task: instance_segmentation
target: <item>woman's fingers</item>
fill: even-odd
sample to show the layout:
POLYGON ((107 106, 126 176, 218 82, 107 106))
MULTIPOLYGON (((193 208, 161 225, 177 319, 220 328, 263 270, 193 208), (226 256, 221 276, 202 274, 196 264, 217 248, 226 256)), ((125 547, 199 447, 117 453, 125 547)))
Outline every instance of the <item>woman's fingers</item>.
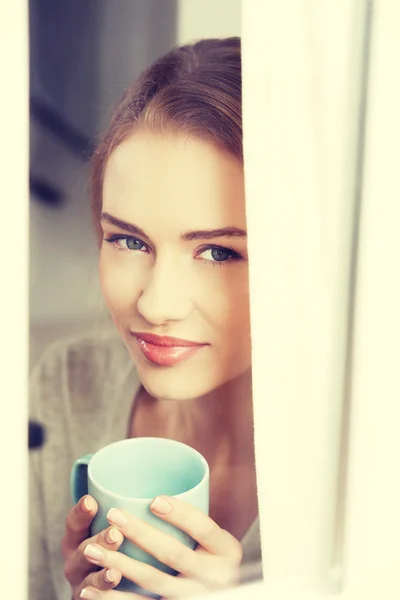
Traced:
MULTIPOLYGON (((161 496, 150 505, 154 514, 187 533, 199 543, 198 551, 193 551, 174 538, 134 516, 113 508, 107 516, 110 523, 115 526, 90 539, 84 540, 66 563, 66 575, 71 584, 83 589, 81 583, 84 579, 99 574, 88 575, 93 569, 101 567, 107 570, 116 570, 142 588, 165 598, 175 598, 203 593, 209 589, 227 588, 236 583, 237 570, 242 558, 242 551, 240 543, 205 514, 188 504, 174 498, 161 496), (116 551, 125 537, 163 563, 173 568, 185 577, 174 577, 142 562, 134 560, 116 551), (120 538, 110 539, 110 533, 120 538)), ((83 587, 93 591, 97 586, 92 583, 83 587)), ((105 589, 101 594, 111 594, 111 589, 105 589)))
POLYGON ((67 513, 66 526, 62 542, 62 550, 65 558, 79 546, 79 544, 89 536, 90 525, 97 512, 98 508, 97 504, 93 497, 87 495, 81 498, 79 502, 67 513))
MULTIPOLYGON (((151 505, 152 512, 160 518, 170 523, 188 534, 194 539, 211 555, 223 557, 235 565, 239 565, 242 559, 242 548, 240 542, 227 532, 219 527, 210 517, 188 504, 174 498, 158 497, 151 505)), ((198 557, 192 551, 170 536, 162 532, 134 516, 123 512, 117 509, 111 509, 107 515, 108 521, 120 529, 125 538, 129 539, 162 562, 189 577, 193 576, 193 570, 198 571, 200 564, 198 557)))
POLYGON ((116 509, 112 509, 108 514, 108 518, 110 522, 119 523, 119 529, 123 533, 124 537, 130 540, 140 548, 154 557, 162 563, 181 573, 190 578, 195 578, 198 573, 205 569, 201 558, 196 555, 191 549, 185 546, 177 540, 169 535, 161 531, 132 515, 128 515, 116 509), (126 520, 126 525, 122 525, 122 517, 126 520))
POLYGON ((122 543, 124 538, 120 531, 116 528, 112 526, 91 538, 84 540, 74 552, 69 557, 65 563, 65 576, 72 586, 78 585, 94 568, 92 564, 87 560, 84 554, 85 548, 90 544, 97 544, 101 547, 111 550, 118 550, 122 543))
POLYGON ((122 576, 121 572, 116 569, 103 569, 99 571, 91 573, 86 577, 80 586, 76 588, 73 600, 86 597, 81 592, 86 588, 92 588, 98 590, 98 592, 110 590, 116 587, 120 583, 122 576))
POLYGON ((135 583, 141 588, 165 598, 176 598, 189 595, 205 593, 207 587, 200 582, 186 578, 181 578, 170 575, 148 564, 133 559, 119 552, 108 551, 96 544, 89 544, 85 550, 85 555, 93 564, 108 569, 116 569, 122 573, 123 577, 135 583))
POLYGON ((240 564, 242 557, 242 548, 240 542, 227 531, 222 529, 208 516, 198 509, 176 498, 164 496, 159 496, 152 502, 151 507, 152 512, 163 520, 168 522, 189 534, 204 549, 211 554, 226 557, 236 564, 240 564))

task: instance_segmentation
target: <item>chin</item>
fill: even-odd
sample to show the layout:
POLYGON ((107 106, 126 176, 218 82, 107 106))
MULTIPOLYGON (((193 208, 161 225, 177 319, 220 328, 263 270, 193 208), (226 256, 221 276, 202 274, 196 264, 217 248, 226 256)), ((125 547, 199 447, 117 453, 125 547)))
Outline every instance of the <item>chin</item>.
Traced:
POLYGON ((155 398, 161 399, 167 401, 187 401, 203 397, 232 382, 242 375, 242 372, 226 373, 221 377, 221 371, 217 371, 214 364, 208 368, 193 368, 183 369, 174 367, 172 368, 165 368, 143 367, 143 365, 137 365, 137 369, 140 381, 148 393, 155 398))
POLYGON ((155 370, 152 372, 146 369, 141 369, 139 366, 138 371, 139 379, 146 390, 150 395, 156 398, 168 401, 184 401, 198 398, 207 394, 219 387, 218 383, 213 384, 208 378, 205 382, 202 377, 182 375, 182 373, 178 374, 174 368, 155 370))

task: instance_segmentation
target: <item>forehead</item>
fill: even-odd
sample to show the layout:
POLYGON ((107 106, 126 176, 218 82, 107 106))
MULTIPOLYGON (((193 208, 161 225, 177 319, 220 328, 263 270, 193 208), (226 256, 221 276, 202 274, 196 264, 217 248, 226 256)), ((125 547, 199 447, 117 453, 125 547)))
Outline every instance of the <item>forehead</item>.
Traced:
POLYGON ((145 229, 168 223, 182 230, 189 229, 230 226, 245 227, 244 181, 242 163, 234 157, 219 150, 207 142, 180 134, 157 135, 152 133, 138 132, 125 141, 114 151, 109 160, 105 174, 103 193, 103 210, 121 219, 134 222, 145 229))

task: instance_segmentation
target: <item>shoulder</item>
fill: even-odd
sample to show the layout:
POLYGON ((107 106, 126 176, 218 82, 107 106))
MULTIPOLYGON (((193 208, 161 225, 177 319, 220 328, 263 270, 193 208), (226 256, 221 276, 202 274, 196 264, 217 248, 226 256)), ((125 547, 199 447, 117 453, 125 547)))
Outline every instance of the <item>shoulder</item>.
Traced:
POLYGON ((90 330, 52 342, 43 352, 33 369, 30 380, 30 396, 32 409, 39 401, 42 406, 46 403, 46 397, 52 404, 57 403, 57 398, 84 398, 88 401, 90 397, 97 395, 98 401, 107 386, 119 387, 134 368, 132 360, 124 343, 116 332, 107 330, 90 330))
POLYGON ((78 367, 81 370, 95 368, 111 361, 124 363, 128 361, 128 352, 120 337, 116 332, 108 330, 89 330, 73 335, 64 337, 56 341, 51 342, 44 350, 32 371, 32 379, 34 380, 45 372, 49 372, 62 366, 70 370, 78 367))

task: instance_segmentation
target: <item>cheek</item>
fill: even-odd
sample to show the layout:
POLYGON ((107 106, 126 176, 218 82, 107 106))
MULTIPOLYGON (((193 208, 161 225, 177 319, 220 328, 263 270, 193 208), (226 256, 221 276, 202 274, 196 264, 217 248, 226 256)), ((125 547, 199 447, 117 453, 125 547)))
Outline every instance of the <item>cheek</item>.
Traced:
MULTIPOLYGON (((207 293, 202 295, 202 310, 203 314, 207 314, 207 321, 211 324, 216 335, 223 344, 232 344, 236 346, 238 341, 249 335, 250 330, 248 276, 246 271, 238 276, 227 273, 219 282, 214 285, 209 287, 207 293)), ((202 292, 206 291, 204 287, 202 292)))
POLYGON ((106 303, 110 311, 115 317, 122 316, 136 306, 141 287, 140 279, 135 272, 135 278, 130 271, 123 265, 123 261, 115 261, 106 251, 100 254, 99 268, 100 280, 103 295, 106 303))

